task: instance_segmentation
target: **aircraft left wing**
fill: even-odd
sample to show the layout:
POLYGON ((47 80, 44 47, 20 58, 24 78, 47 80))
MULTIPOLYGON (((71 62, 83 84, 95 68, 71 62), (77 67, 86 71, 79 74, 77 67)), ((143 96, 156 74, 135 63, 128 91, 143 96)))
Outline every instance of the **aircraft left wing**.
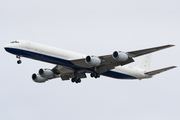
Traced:
POLYGON ((53 78, 61 77, 62 80, 69 80, 71 78, 76 78, 74 77, 81 78, 86 78, 86 74, 84 73, 87 72, 83 70, 79 71, 76 71, 72 68, 59 65, 55 66, 52 70, 52 71, 55 75, 55 77, 53 78))

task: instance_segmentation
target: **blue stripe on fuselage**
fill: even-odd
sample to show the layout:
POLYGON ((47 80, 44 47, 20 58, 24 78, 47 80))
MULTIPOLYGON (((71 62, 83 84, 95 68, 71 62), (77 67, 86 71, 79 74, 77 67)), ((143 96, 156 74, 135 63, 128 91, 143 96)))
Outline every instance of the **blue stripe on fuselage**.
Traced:
POLYGON ((18 49, 12 48, 5 48, 6 51, 13 54, 18 55, 22 55, 24 57, 31 58, 36 60, 40 60, 41 61, 55 64, 62 65, 70 67, 74 66, 76 67, 78 66, 76 66, 72 63, 70 61, 54 57, 38 53, 25 50, 18 49))
POLYGON ((121 73, 112 71, 108 71, 102 74, 102 75, 114 78, 121 79, 138 79, 132 76, 121 73))
MULTIPOLYGON (((5 48, 6 51, 13 54, 18 55, 22 55, 24 57, 30 58, 41 61, 55 64, 69 67, 76 69, 76 70, 85 69, 89 71, 90 70, 91 72, 91 69, 82 68, 75 65, 71 62, 67 60, 62 59, 50 56, 38 53, 25 50, 18 49, 14 48, 5 48)), ((121 79, 138 79, 132 76, 117 72, 112 71, 108 71, 102 74, 102 75, 114 78, 121 79)))

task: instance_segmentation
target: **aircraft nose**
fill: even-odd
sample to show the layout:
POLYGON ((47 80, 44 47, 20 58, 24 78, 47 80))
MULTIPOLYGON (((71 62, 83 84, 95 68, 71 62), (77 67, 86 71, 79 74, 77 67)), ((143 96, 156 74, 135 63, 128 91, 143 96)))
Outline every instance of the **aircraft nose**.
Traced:
POLYGON ((5 44, 4 49, 7 51, 8 46, 6 45, 5 44))
POLYGON ((8 53, 10 48, 9 44, 8 44, 4 46, 4 48, 8 53))

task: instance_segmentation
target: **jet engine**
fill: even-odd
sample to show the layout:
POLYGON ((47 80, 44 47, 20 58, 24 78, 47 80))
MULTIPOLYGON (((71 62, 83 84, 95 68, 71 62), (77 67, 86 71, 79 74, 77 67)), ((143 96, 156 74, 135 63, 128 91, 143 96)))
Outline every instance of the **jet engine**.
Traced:
POLYGON ((128 59, 128 55, 124 52, 120 51, 115 51, 112 56, 113 58, 117 60, 122 62, 127 60, 128 59))
POLYGON ((85 62, 90 65, 95 66, 99 66, 101 63, 101 59, 97 57, 93 56, 88 56, 85 58, 85 62))
POLYGON ((32 76, 33 81, 38 83, 42 83, 47 81, 47 79, 40 76, 34 73, 32 76))
POLYGON ((40 76, 47 79, 53 78, 54 74, 51 70, 45 69, 40 69, 39 72, 40 76))

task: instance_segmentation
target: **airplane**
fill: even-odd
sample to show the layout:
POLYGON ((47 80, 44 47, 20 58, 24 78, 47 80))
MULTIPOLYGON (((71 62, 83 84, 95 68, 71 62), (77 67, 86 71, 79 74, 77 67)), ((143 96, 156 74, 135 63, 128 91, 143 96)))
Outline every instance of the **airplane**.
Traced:
POLYGON ((176 66, 172 66, 152 71, 149 71, 151 59, 151 53, 174 46, 175 45, 167 45, 156 47, 151 48, 132 51, 128 52, 118 51, 114 51, 112 54, 100 56, 86 55, 53 47, 29 41, 23 40, 15 40, 10 43, 4 46, 4 49, 8 52, 15 55, 19 59, 16 63, 21 64, 21 57, 24 57, 33 59, 54 64, 57 65, 51 69, 39 69, 38 74, 34 73, 32 76, 33 81, 39 83, 43 83, 49 80, 60 77, 63 81, 66 80, 70 80, 74 83, 80 83, 82 78, 86 78, 87 72, 93 78, 99 78, 100 75, 118 79, 133 79, 131 80, 137 79, 141 80, 142 79, 151 78, 155 75, 171 69, 176 68, 176 66), (127 65, 128 64, 134 62, 134 58, 138 57, 142 55, 142 58, 137 66, 132 67, 127 65))

